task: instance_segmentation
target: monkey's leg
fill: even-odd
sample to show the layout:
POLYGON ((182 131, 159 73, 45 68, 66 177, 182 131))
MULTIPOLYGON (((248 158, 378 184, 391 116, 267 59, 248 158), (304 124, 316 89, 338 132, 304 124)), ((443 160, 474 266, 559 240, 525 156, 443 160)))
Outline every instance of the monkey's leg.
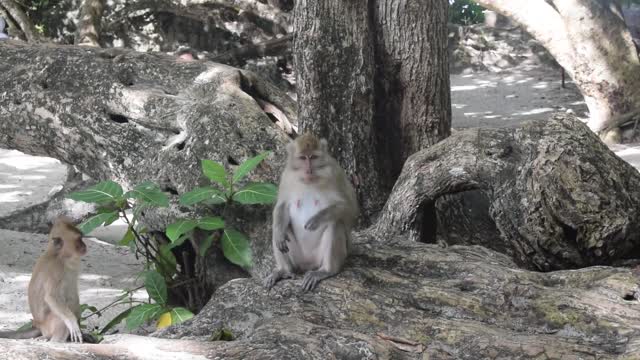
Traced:
POLYGON ((49 294, 45 295, 45 301, 50 308, 53 314, 59 319, 63 321, 68 331, 72 342, 77 342, 82 343, 82 336, 76 316, 73 313, 67 306, 59 303, 54 297, 49 294))
MULTIPOLYGON (((264 285, 267 289, 271 289, 279 280, 293 278, 293 265, 290 258, 289 254, 284 254, 278 250, 279 249, 274 248, 274 258, 276 262, 276 269, 265 280, 264 285)), ((287 235, 291 239, 295 239, 292 231, 290 229, 287 231, 287 235)))
POLYGON ((308 271, 304 276, 302 284, 303 291, 307 292, 312 290, 317 286, 320 281, 335 275, 341 270, 347 255, 347 235, 345 227, 340 223, 333 223, 328 226, 322 235, 322 245, 320 249, 322 257, 321 265, 319 269, 315 271, 308 271))
POLYGON ((66 342, 69 338, 70 333, 68 328, 64 321, 51 312, 47 320, 47 328, 50 341, 55 342, 66 342))

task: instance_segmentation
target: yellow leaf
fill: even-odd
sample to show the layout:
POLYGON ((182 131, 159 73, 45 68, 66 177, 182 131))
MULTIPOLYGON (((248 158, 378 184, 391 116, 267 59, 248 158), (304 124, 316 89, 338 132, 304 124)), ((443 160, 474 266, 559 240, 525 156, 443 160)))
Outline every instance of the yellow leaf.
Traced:
POLYGON ((171 313, 169 312, 164 312, 159 318, 156 326, 158 330, 165 328, 171 325, 172 324, 172 320, 171 313))

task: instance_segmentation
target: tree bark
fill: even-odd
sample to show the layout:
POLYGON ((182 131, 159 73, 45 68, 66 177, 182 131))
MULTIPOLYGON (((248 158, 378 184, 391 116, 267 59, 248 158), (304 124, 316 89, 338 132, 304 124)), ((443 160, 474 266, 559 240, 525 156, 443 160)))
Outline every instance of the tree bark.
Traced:
POLYGON ((37 42, 41 41, 41 37, 28 17, 20 7, 19 5, 12 0, 0 0, 0 4, 13 19, 20 27, 26 38, 30 42, 37 42))
POLYGON ((321 283, 312 295, 299 291, 301 280, 283 281, 267 292, 257 280, 243 279, 228 283, 217 291, 204 309, 189 322, 162 330, 154 335, 169 338, 193 337, 206 340, 213 329, 228 328, 237 340, 217 354, 222 358, 237 359, 285 358, 306 359, 362 359, 364 353, 375 359, 522 359, 539 358, 562 359, 582 358, 589 359, 631 356, 640 349, 640 310, 635 299, 637 280, 629 269, 595 267, 581 270, 540 273, 518 269, 505 256, 481 247, 453 246, 446 249, 436 246, 389 239, 368 232, 356 235, 354 251, 342 273, 321 283))
POLYGON ((590 113, 589 128, 598 133, 608 129, 611 122, 617 117, 640 108, 640 62, 630 33, 625 24, 621 11, 615 0, 555 0, 551 1, 539 0, 516 1, 504 0, 478 0, 479 4, 511 18, 522 25, 535 38, 543 44, 571 77, 584 97, 590 113))
POLYGON ((97 47, 100 47, 100 34, 102 15, 104 8, 104 0, 84 0, 81 7, 80 12, 77 32, 74 43, 77 45, 85 45, 97 47))
MULTIPOLYGON (((0 93, 0 147, 18 150, 28 154, 49 156, 76 166, 78 170, 99 181, 109 179, 119 182, 126 190, 145 180, 155 181, 169 195, 175 205, 170 208, 145 212, 143 220, 150 230, 162 230, 177 217, 193 216, 177 205, 177 196, 205 184, 200 165, 200 160, 209 159, 223 163, 230 171, 246 159, 269 149, 274 153, 248 177, 247 181, 278 181, 288 136, 275 125, 258 103, 266 101, 295 123, 296 115, 295 103, 284 93, 250 72, 211 62, 177 62, 174 57, 160 54, 148 54, 119 49, 105 49, 69 46, 33 45, 8 40, 0 43, 0 88, 13 90, 0 93)), ((251 238, 254 254, 271 250, 269 239, 270 208, 266 206, 230 208, 228 222, 251 238)), ((256 266, 266 260, 255 258, 256 266)))
POLYGON ((449 135, 450 123, 450 107, 446 36, 446 18, 447 2, 443 0, 421 2, 395 1, 370 1, 302 0, 296 2, 294 13, 295 22, 294 53, 297 71, 300 129, 312 131, 329 139, 330 150, 356 183, 366 218, 375 213, 386 197, 401 169, 403 162, 411 153, 433 144, 449 135))
MULTIPOLYGON (((485 246, 497 249, 503 248, 522 266, 545 271, 612 263, 617 259, 640 257, 640 225, 637 220, 640 215, 640 175, 637 170, 614 154, 583 124, 570 115, 558 114, 549 120, 533 122, 517 129, 476 129, 457 132, 449 138, 429 149, 420 151, 409 158, 379 219, 371 232, 381 239, 389 239, 398 234, 407 234, 409 239, 416 241, 424 240, 425 222, 421 209, 444 195, 472 190, 481 190, 489 200, 488 214, 495 224, 500 236, 485 246)), ((456 234, 460 239, 472 234, 456 234)))

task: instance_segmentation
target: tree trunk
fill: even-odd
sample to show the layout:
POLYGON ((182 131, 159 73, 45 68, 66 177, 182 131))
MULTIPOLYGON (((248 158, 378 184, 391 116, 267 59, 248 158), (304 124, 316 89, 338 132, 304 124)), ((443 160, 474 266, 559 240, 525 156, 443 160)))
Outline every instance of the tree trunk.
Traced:
MULTIPOLYGON (((421 209, 445 195, 474 190, 481 190, 489 200, 488 214, 494 223, 487 226, 488 231, 496 227, 500 237, 485 240, 481 245, 504 251, 522 266, 543 271, 613 263, 617 260, 640 257, 640 175, 637 170, 613 153, 582 123, 569 115, 559 114, 549 120, 528 123, 519 129, 477 129, 460 131, 429 149, 420 151, 409 158, 379 219, 371 232, 381 239, 390 239, 399 234, 407 234, 410 240, 423 241, 425 222, 421 209)), ((459 239, 470 234, 456 234, 459 239)))
POLYGON ((20 27, 26 38, 30 42, 37 42, 41 41, 41 37, 28 17, 18 4, 12 0, 0 0, 0 6, 6 10, 6 11, 20 27))
POLYGON ((589 126, 593 131, 604 134, 617 117, 640 108, 640 62, 630 33, 626 26, 620 9, 615 0, 554 0, 550 2, 543 0, 516 1, 508 0, 477 0, 479 4, 496 11, 518 22, 534 37, 542 43, 571 77, 584 97, 590 113, 589 126))
MULTIPOLYGON (((0 42, 0 89, 12 89, 0 94, 0 147, 18 150, 28 154, 48 156, 76 166, 78 170, 97 180, 112 179, 128 189, 145 180, 156 182, 173 200, 174 207, 146 212, 143 220, 150 230, 162 230, 177 217, 185 216, 185 210, 177 205, 177 196, 205 183, 199 162, 204 158, 223 163, 230 171, 246 159, 266 150, 274 153, 249 176, 248 180, 277 182, 288 137, 272 121, 258 103, 264 101, 279 109, 280 113, 295 122, 296 110, 294 102, 274 86, 246 71, 210 62, 177 62, 175 57, 159 54, 147 54, 119 49, 104 49, 69 46, 33 45, 9 40, 0 42)), ((228 221, 251 238, 254 253, 263 253, 271 248, 269 238, 270 208, 261 207, 231 209, 228 221)), ((266 260, 257 257, 253 263, 258 264, 266 260)))
POLYGON ((447 4, 446 0, 411 2, 402 0, 388 1, 374 1, 302 0, 296 2, 294 49, 298 80, 299 117, 301 130, 310 130, 329 139, 330 149, 355 182, 366 218, 379 210, 401 169, 405 159, 412 153, 433 144, 449 135, 450 125, 450 106, 446 35, 447 4))
POLYGON ((104 5, 104 0, 84 0, 81 7, 77 29, 77 32, 74 43, 77 45, 85 45, 97 47, 100 47, 100 27, 104 5))

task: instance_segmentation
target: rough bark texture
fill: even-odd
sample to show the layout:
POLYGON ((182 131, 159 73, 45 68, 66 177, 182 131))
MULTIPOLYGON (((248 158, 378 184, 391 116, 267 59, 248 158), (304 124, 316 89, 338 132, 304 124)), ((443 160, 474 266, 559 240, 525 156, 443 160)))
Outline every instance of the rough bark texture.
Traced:
POLYGON ((527 31, 545 46, 558 62, 573 79, 584 97, 590 112, 589 128, 597 132, 607 129, 610 122, 616 117, 640 107, 640 62, 630 33, 625 24, 621 11, 615 0, 555 0, 551 1, 539 0, 516 1, 508 0, 478 0, 480 4, 513 19, 524 26, 527 31))
POLYGON ((422 241, 425 230, 424 218, 420 210, 443 195, 470 190, 482 190, 489 199, 489 214, 500 234, 500 238, 495 239, 496 246, 506 246, 508 251, 521 265, 544 270, 609 263, 616 259, 640 256, 640 225, 638 221, 640 205, 640 174, 630 165, 615 155, 583 124, 570 115, 559 114, 547 121, 535 121, 516 129, 476 129, 457 132, 449 138, 429 149, 417 153, 409 157, 374 231, 383 240, 398 234, 407 234, 411 240, 422 241))
POLYGON ((448 136, 450 127, 450 105, 446 37, 447 2, 443 0, 418 2, 404 1, 370 1, 302 0, 296 2, 294 49, 297 75, 301 130, 311 130, 328 138, 332 152, 353 178, 358 190, 365 216, 371 216, 382 204, 400 171, 404 161, 411 153, 431 145, 448 136))
POLYGON ((19 26, 26 38, 30 42, 39 42, 41 39, 41 37, 28 17, 20 7, 17 3, 12 0, 0 0, 0 5, 13 19, 19 26))
MULTIPOLYGON (((46 155, 76 166, 79 170, 97 180, 112 179, 129 189, 134 185, 146 180, 154 181, 174 199, 198 185, 206 183, 201 173, 200 160, 209 159, 224 163, 229 169, 262 151, 273 150, 273 155, 249 175, 248 181, 268 181, 277 182, 288 137, 276 127, 257 102, 264 99, 292 119, 296 117, 295 104, 275 87, 249 72, 210 62, 177 62, 173 57, 155 54, 144 54, 115 49, 107 50, 66 46, 41 46, 5 41, 0 44, 3 60, 0 64, 0 88, 13 90, 0 94, 0 146, 36 155, 46 155)), ((254 253, 270 252, 269 232, 270 206, 231 208, 227 221, 248 235, 253 240, 254 253)), ((187 209, 175 207, 145 212, 145 221, 150 229, 162 229, 177 217, 184 216, 187 209)), ((256 264, 264 260, 256 258, 256 264)))
POLYGON ((394 241, 387 245, 360 238, 344 272, 335 278, 323 282, 315 293, 301 294, 299 287, 300 281, 285 281, 267 293, 256 280, 236 280, 219 289, 211 301, 193 321, 159 332, 160 337, 210 336, 212 329, 229 328, 239 341, 220 352, 222 358, 260 359, 265 357, 303 359, 425 359, 543 358, 566 359, 576 358, 593 359, 597 356, 630 355, 639 350, 640 307, 631 294, 637 289, 637 279, 627 270, 603 267, 543 274, 519 270, 506 257, 480 247, 451 247, 445 250, 437 246, 394 241), (377 334, 400 338, 395 341, 383 340, 377 334))
POLYGON ((354 181, 363 212, 367 218, 380 207, 386 192, 381 181, 384 177, 376 163, 374 108, 375 101, 374 82, 375 69, 373 44, 374 34, 367 12, 367 1, 329 1, 301 0, 296 2, 294 13, 294 56, 296 68, 299 109, 300 132, 310 131, 328 139, 330 151, 354 181))
POLYGON ((78 29, 74 43, 78 45, 85 45, 99 47, 100 45, 100 35, 102 15, 104 7, 104 0, 84 0, 80 12, 78 25, 78 29))

